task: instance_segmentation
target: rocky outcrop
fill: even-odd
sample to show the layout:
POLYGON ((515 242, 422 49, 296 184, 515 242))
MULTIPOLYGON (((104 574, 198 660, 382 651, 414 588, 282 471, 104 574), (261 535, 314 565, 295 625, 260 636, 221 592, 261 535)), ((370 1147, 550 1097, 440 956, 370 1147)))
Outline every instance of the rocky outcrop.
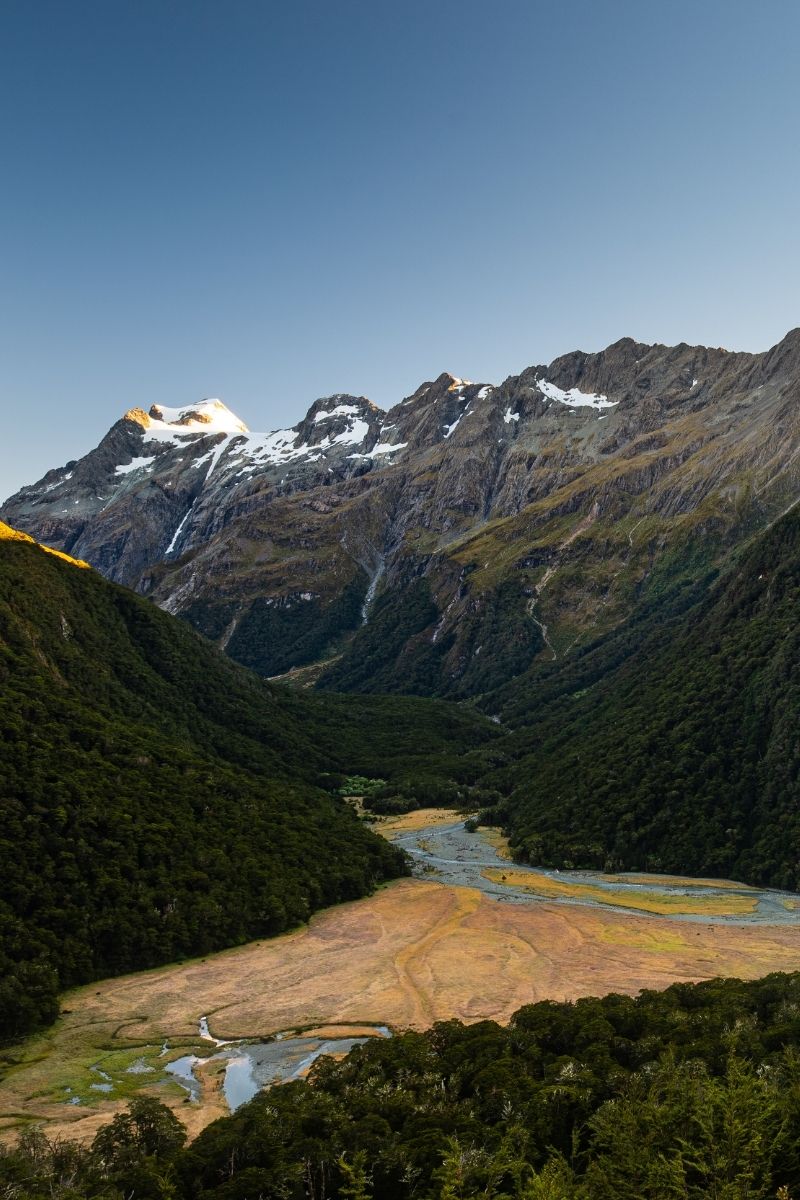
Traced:
POLYGON ((692 346, 648 346, 625 338, 597 355, 575 352, 491 386, 439 375, 385 413, 363 397, 338 394, 316 401, 296 427, 254 435, 218 400, 180 409, 133 409, 114 425, 96 449, 21 491, 2 506, 3 519, 179 612, 238 659, 270 675, 334 655, 324 685, 468 694, 486 689, 498 671, 512 674, 566 653, 628 617, 653 589, 704 572, 800 496, 800 331, 760 356, 692 346))

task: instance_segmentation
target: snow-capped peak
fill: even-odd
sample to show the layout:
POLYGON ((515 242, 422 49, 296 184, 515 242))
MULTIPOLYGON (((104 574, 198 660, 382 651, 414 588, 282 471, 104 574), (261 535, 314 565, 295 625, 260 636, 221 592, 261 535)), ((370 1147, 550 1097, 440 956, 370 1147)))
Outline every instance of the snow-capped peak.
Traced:
POLYGON ((155 422, 171 428, 173 432, 234 433, 248 433, 248 427, 218 399, 205 399, 197 404, 174 408, 155 403, 149 410, 149 417, 155 422))

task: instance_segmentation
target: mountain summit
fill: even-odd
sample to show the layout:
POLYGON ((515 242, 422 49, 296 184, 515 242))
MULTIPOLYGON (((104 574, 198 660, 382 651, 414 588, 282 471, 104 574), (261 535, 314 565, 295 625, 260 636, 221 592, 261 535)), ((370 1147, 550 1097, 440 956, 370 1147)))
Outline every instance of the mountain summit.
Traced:
POLYGON ((154 424, 150 428, 157 429, 159 425, 165 425, 176 434, 183 432, 205 432, 248 433, 247 426, 218 399, 206 399, 196 405, 177 408, 169 408, 162 405, 152 405, 149 411, 149 418, 154 424))
POLYGON ((766 354, 745 354, 701 347, 648 345, 626 338, 593 355, 576 351, 492 385, 441 374, 384 412, 365 398, 338 393, 315 401, 298 425, 269 433, 251 433, 220 401, 126 412, 93 451, 16 493, 2 508, 3 519, 132 587, 191 622, 238 660, 269 676, 325 660, 321 687, 470 695, 568 654, 627 619, 663 587, 713 571, 741 541, 771 521, 800 495, 800 334, 796 330, 766 354))

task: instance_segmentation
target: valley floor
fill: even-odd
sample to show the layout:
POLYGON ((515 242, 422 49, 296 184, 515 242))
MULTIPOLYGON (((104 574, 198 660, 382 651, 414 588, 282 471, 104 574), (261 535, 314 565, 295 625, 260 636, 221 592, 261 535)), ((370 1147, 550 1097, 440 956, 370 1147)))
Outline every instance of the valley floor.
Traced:
MULTIPOLYGON (((423 869, 442 869, 436 847, 455 846, 453 870, 464 869, 462 856, 474 855, 466 876, 482 886, 461 886, 420 878, 397 881, 369 898, 329 909, 295 932, 183 964, 93 984, 65 995, 63 1015, 52 1029, 11 1052, 17 1060, 0 1084, 0 1128, 7 1134, 31 1121, 45 1122, 49 1132, 88 1138, 139 1090, 170 1102, 193 1135, 227 1110, 223 1082, 229 1061, 199 1027, 204 1015, 214 1039, 264 1039, 276 1033, 314 1032, 319 1040, 374 1035, 383 1027, 422 1029, 447 1018, 507 1020, 520 1005, 547 998, 562 1000, 616 991, 628 993, 721 975, 755 978, 774 970, 795 970, 800 962, 800 927, 793 911, 778 904, 790 923, 753 919, 753 909, 728 915, 655 916, 563 896, 545 900, 520 888, 517 869, 504 859, 496 838, 464 834, 451 814, 415 814, 383 825, 386 833, 415 847, 423 869), (177 1059, 195 1054, 196 1101, 166 1068, 177 1059), (486 877, 505 866, 507 881, 486 877), (505 890, 512 902, 497 898, 505 890)), ((733 903, 753 890, 714 881, 708 890, 689 880, 675 882, 690 901, 728 895, 733 903)), ((647 895, 670 889, 652 881, 636 884, 647 895)), ((628 886, 629 878, 604 884, 612 893, 628 886)), ((295 1067, 301 1056, 313 1040, 297 1045, 295 1067)), ((263 1064, 270 1054, 261 1044, 255 1057, 263 1064)))

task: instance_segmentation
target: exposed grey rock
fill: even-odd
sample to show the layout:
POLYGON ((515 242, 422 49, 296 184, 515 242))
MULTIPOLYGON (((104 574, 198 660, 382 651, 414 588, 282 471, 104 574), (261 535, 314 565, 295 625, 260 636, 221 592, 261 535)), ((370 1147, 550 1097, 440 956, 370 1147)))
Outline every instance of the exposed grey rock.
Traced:
POLYGON ((317 400, 297 426, 269 435, 253 435, 217 400, 178 409, 133 409, 114 425, 95 450, 16 493, 2 508, 2 518, 38 539, 94 564, 108 577, 137 588, 230 648, 264 645, 250 657, 268 671, 276 640, 289 648, 280 661, 308 661, 345 630, 358 628, 369 586, 368 621, 381 612, 381 596, 401 597, 424 582, 432 606, 430 623, 408 638, 405 652, 418 654, 423 643, 436 647, 438 681, 467 679, 492 653, 491 621, 498 625, 498 589, 511 587, 516 598, 503 600, 503 621, 525 630, 546 626, 553 645, 579 642, 626 618, 665 555, 679 556, 691 540, 711 564, 800 496, 800 329, 759 356, 691 346, 649 346, 625 338, 597 354, 574 352, 491 386, 439 375, 385 413, 365 398, 339 394, 317 400), (322 648, 311 634, 330 625, 330 637, 322 648))

